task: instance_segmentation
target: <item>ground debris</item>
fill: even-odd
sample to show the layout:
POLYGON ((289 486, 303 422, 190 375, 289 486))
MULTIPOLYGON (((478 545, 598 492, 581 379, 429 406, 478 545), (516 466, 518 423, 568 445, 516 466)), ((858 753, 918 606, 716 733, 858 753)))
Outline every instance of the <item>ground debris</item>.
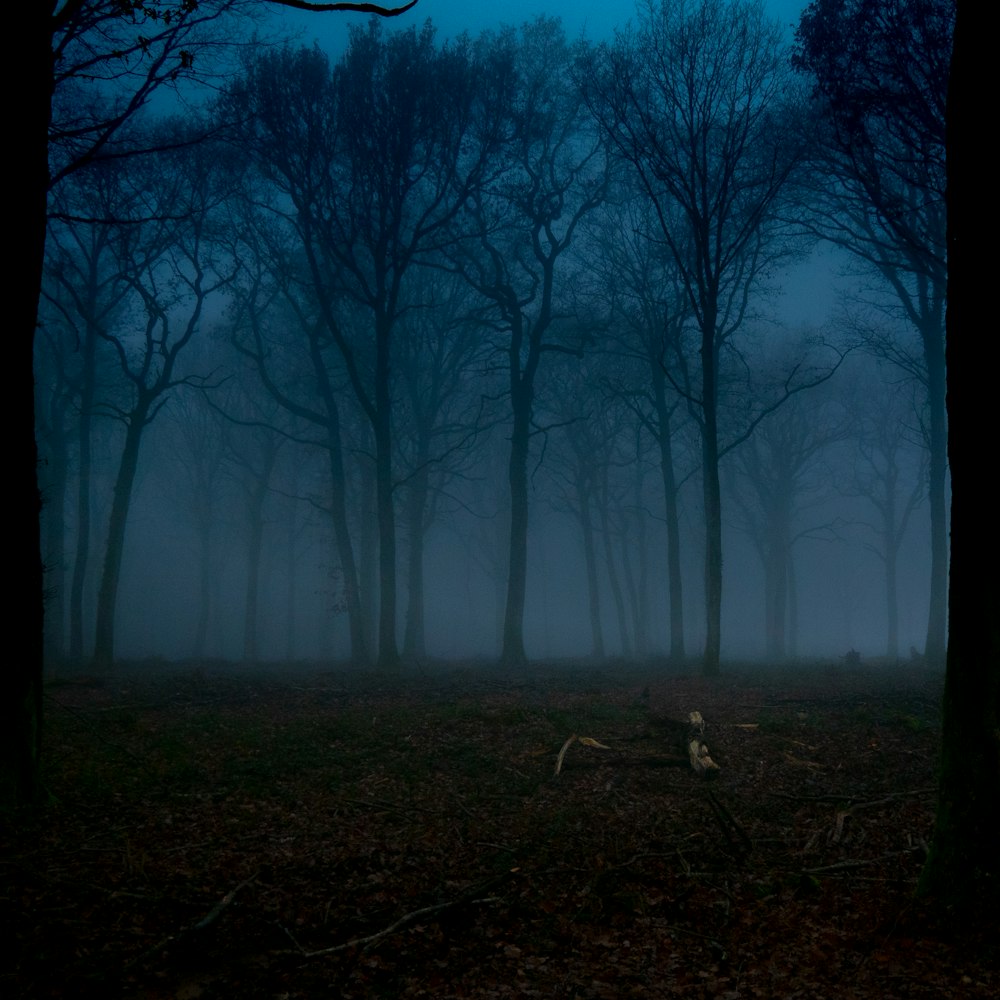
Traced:
POLYGON ((776 997, 841 995, 860 998, 1000 995, 996 934, 951 925, 912 901, 933 819, 939 680, 928 674, 839 678, 803 671, 730 674, 716 680, 579 669, 517 678, 466 671, 387 680, 347 672, 294 678, 221 676, 118 677, 104 684, 51 686, 49 719, 46 766, 52 805, 37 814, 2 818, 0 918, 16 959, 0 974, 2 996, 272 997, 776 997), (680 736, 709 744, 720 767, 710 785, 693 773, 680 736))

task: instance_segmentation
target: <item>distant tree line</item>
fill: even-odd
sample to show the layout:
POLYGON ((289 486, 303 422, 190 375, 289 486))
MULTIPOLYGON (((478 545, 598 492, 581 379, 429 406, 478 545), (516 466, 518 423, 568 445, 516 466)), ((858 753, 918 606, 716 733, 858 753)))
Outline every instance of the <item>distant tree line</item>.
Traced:
MULTIPOLYGON (((933 559, 925 655, 940 662, 944 648, 947 519, 944 405, 944 98, 955 4, 813 4, 790 49, 759 3, 717 0, 644 4, 633 26, 607 44, 570 43, 554 19, 440 43, 432 28, 359 27, 338 61, 314 48, 246 48, 233 66, 230 26, 254 5, 219 2, 184 7, 65 4, 44 26, 51 51, 44 278, 35 351, 50 655, 111 665, 132 497, 143 474, 164 478, 197 539, 198 612, 191 652, 208 648, 219 570, 237 544, 245 567, 243 656, 258 657, 261 567, 280 518, 287 557, 285 619, 294 619, 301 552, 326 572, 325 616, 346 622, 348 656, 388 667, 426 655, 426 544, 452 512, 469 512, 463 546, 495 578, 501 606, 497 655, 508 665, 526 662, 524 612, 531 593, 531 520, 546 506, 571 515, 579 535, 593 653, 652 654, 654 622, 667 620, 666 652, 686 656, 684 580, 701 551, 705 673, 718 671, 722 642, 725 525, 746 535, 761 563, 767 653, 779 658, 796 645, 796 546, 863 533, 886 567, 887 654, 898 655, 895 558, 914 509, 929 499, 933 559), (855 255, 868 283, 852 319, 823 333, 780 330, 771 319, 770 292, 819 240, 855 255), (180 115, 159 116, 148 99, 196 73, 226 72, 225 84, 180 115), (837 492, 871 505, 870 526, 832 515, 837 492), (97 87, 87 69, 94 31, 108 42, 97 87), (853 396, 841 376, 845 364, 877 388, 853 396), (895 410, 877 404, 888 380, 895 410)), ((35 698, 40 673, 26 670, 23 698, 35 698)))

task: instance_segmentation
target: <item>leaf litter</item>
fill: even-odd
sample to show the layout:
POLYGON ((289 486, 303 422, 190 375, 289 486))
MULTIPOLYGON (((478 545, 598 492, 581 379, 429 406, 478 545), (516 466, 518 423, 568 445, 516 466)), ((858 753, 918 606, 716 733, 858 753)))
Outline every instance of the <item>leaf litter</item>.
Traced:
POLYGON ((277 998, 318 997, 595 998, 992 997, 1000 994, 997 928, 959 926, 913 898, 934 817, 940 677, 906 668, 890 671, 740 670, 713 681, 663 672, 548 664, 522 674, 444 667, 389 676, 355 671, 253 675, 222 669, 149 674, 135 669, 107 678, 49 684, 45 775, 52 801, 40 812, 2 817, 3 931, 15 957, 0 974, 0 993, 9 997, 277 998), (695 712, 718 769, 711 783, 694 772, 675 736, 695 712))

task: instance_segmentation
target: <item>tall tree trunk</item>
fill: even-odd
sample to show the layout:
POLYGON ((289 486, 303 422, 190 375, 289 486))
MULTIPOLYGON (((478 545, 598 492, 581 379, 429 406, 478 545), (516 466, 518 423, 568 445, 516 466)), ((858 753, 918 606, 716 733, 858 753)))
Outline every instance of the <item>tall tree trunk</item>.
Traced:
POLYGON ((396 554, 396 531, 394 505, 394 486, 392 476, 392 440, 390 378, 390 343, 391 329, 387 320, 380 317, 376 332, 375 408, 374 431, 376 451, 376 499, 379 536, 379 617, 378 664, 383 670, 399 667, 399 656, 396 631, 397 617, 396 554))
POLYGON ((673 464, 670 413, 666 400, 665 376, 659 358, 655 357, 650 360, 654 386, 657 423, 657 441, 659 446, 661 476, 663 484, 667 538, 667 563, 669 592, 670 658, 671 664, 678 665, 686 658, 680 548, 680 533, 676 478, 673 464))
POLYGON ((374 472, 370 459, 363 454, 356 463, 360 479, 359 528, 359 584, 365 647, 369 652, 370 659, 377 650, 378 590, 378 529, 377 516, 371 516, 377 505, 377 490, 374 472))
POLYGON ((285 612, 285 660, 289 663, 294 662, 297 654, 296 641, 298 600, 297 545, 297 536, 299 528, 296 508, 292 507, 286 520, 287 534, 285 547, 286 567, 285 612))
POLYGON ((45 437, 46 445, 44 461, 45 472, 44 499, 45 543, 44 578, 46 609, 45 654, 48 665, 60 661, 65 653, 65 616, 66 609, 65 576, 66 533, 65 514, 69 459, 69 442, 59 414, 54 414, 45 437))
POLYGON ((590 506, 590 491, 584 483, 578 481, 577 490, 577 498, 579 506, 579 518, 581 526, 588 590, 588 603, 592 642, 592 656, 598 659, 604 659, 605 649, 601 616, 601 610, 593 525, 590 506))
POLYGON ((887 617, 887 634, 886 657, 890 663, 897 661, 899 656, 899 621, 897 583, 897 552, 895 546, 891 546, 887 549, 885 564, 885 578, 887 617))
POLYGON ((992 463, 983 459, 981 431, 995 422, 995 371, 984 361, 982 343, 970 334, 990 308, 990 290, 974 262, 973 229, 978 230, 981 217, 980 191, 976 182, 981 151, 968 124, 957 124, 957 110, 975 100, 983 81, 970 79, 975 60, 964 45, 988 30, 985 8, 959 4, 948 98, 948 287, 947 338, 949 455, 953 485, 951 529, 950 623, 942 720, 942 744, 937 815, 931 847, 920 883, 920 892, 937 897, 955 916, 996 922, 1000 914, 1000 882, 996 838, 1000 820, 1000 577, 982 567, 996 567, 1000 546, 993 527, 996 513, 992 463), (978 21, 968 19, 981 9, 978 21))
POLYGON ((930 513, 931 563, 929 609, 924 654, 928 663, 939 665, 945 663, 947 625, 948 553, 948 520, 946 494, 948 437, 946 414, 946 367, 939 323, 934 323, 938 331, 937 336, 924 335, 924 351, 927 370, 929 411, 929 448, 928 493, 930 513))
POLYGON ((16 582, 8 597, 7 614, 15 626, 17 653, 7 664, 4 695, 0 700, 0 802, 7 804, 28 803, 38 797, 42 715, 44 600, 40 526, 41 501, 38 488, 33 365, 33 353, 41 285, 47 215, 48 161, 48 131, 51 109, 53 57, 51 47, 49 4, 30 4, 20 13, 18 25, 19 80, 24 89, 12 103, 14 132, 18 137, 18 155, 11 158, 17 250, 8 265, 13 300, 5 398, 9 480, 7 491, 8 515, 16 529, 10 533, 9 578, 16 582))
MULTIPOLYGON (((91 520, 92 431, 96 376, 96 359, 98 332, 93 323, 87 321, 81 348, 80 404, 78 451, 77 510, 77 524, 76 543, 70 592, 70 658, 78 663, 84 658, 84 593, 90 554, 91 520)), ((90 288, 88 292, 88 308, 93 315, 97 304, 96 275, 92 266, 90 288)))
POLYGON ((269 453, 264 469, 250 491, 247 510, 248 516, 246 584, 244 612, 244 641, 243 658, 246 663, 255 664, 259 658, 259 591, 261 556, 264 530, 264 507, 268 492, 274 458, 269 453))
POLYGON ((128 421, 125 440, 114 487, 104 563, 98 596, 93 663, 96 670, 107 671, 113 667, 115 655, 115 623, 117 598, 128 517, 137 469, 142 437, 147 421, 151 400, 141 396, 128 421))
POLYGON ((635 526, 634 531, 625 530, 622 540, 623 562, 631 602, 636 655, 643 660, 647 659, 650 651, 649 636, 649 594, 648 589, 649 569, 645 507, 644 502, 644 464, 639 453, 638 432, 637 433, 636 460, 634 472, 634 491, 631 518, 635 526), (638 564, 637 571, 633 570, 632 565, 630 541, 634 541, 636 557, 638 564))
POLYGON ((706 528, 705 573, 706 636, 702 672, 704 676, 715 676, 720 672, 722 583, 722 524, 719 461, 717 398, 718 390, 717 355, 714 341, 715 321, 714 315, 706 320, 702 340, 702 363, 703 367, 702 388, 702 467, 704 510, 706 528))
POLYGON ((507 591, 501 658, 502 665, 509 667, 521 666, 527 662, 523 633, 523 624, 526 594, 528 511, 527 469, 532 403, 532 388, 512 370, 512 381, 516 382, 512 396, 513 424, 508 471, 510 495, 510 522, 507 591))
POLYGON ((327 454, 329 463, 331 490, 331 517, 336 549, 341 571, 348 621, 351 661, 360 664, 368 663, 368 646, 366 642, 365 621, 362 605, 358 571, 347 516, 346 479, 340 433, 339 414, 331 395, 327 401, 327 454))
POLYGON ((407 517, 409 540, 407 578, 408 598, 403 649, 404 658, 411 661, 426 658, 425 629, 424 570, 425 527, 429 486, 428 456, 426 447, 420 446, 417 455, 417 468, 408 485, 407 517))
MULTIPOLYGON (((358 568, 355 558, 347 514, 347 479, 344 461, 340 413, 336 397, 325 362, 318 328, 312 331, 309 340, 310 358, 326 417, 326 449, 329 463, 331 498, 331 517, 335 544, 341 571, 348 622, 351 661, 360 664, 367 663, 371 646, 367 639, 358 568)), ((316 273, 314 259, 309 257, 316 273)))
POLYGON ((610 506, 609 486, 607 480, 607 466, 602 470, 603 476, 600 501, 600 513, 606 569, 619 629, 621 656, 631 660, 633 653, 623 593, 618 574, 614 551, 610 506))
POLYGON ((199 601, 192 655, 197 660, 204 658, 206 653, 208 630, 212 604, 212 587, 213 575, 219 570, 213 560, 213 533, 215 521, 210 505, 211 501, 206 497, 201 497, 196 517, 198 541, 198 581, 199 601))

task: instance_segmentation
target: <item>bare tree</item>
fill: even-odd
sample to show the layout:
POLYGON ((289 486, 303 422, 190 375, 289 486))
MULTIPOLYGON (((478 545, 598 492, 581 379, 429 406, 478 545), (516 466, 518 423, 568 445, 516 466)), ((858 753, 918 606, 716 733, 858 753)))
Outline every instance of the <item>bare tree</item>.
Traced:
POLYGON ((814 233, 848 251, 883 279, 906 321, 919 335, 920 346, 915 358, 899 339, 873 344, 878 354, 896 361, 923 384, 927 409, 928 489, 931 529, 931 582, 925 654, 931 662, 942 663, 945 655, 947 602, 947 437, 945 403, 945 308, 947 276, 945 186, 945 108, 956 0, 888 0, 882 3, 818 0, 803 13, 796 37, 795 64, 812 79, 817 113, 810 146, 810 169, 801 176, 806 211, 799 217, 814 233))
POLYGON ((790 636, 794 636, 795 580, 793 559, 795 544, 805 538, 828 536, 833 526, 827 521, 812 522, 804 519, 809 509, 828 498, 830 484, 823 459, 825 451, 848 434, 848 423, 842 406, 836 399, 796 396, 761 423, 754 433, 731 454, 728 467, 732 477, 729 492, 735 512, 735 524, 750 538, 764 571, 764 630, 766 655, 771 662, 780 662, 786 655, 790 636))
POLYGON ((719 473, 720 445, 720 365, 743 324, 762 275, 789 251, 778 210, 783 191, 802 153, 790 126, 792 82, 779 26, 765 17, 762 4, 753 0, 668 0, 647 4, 638 29, 620 36, 585 73, 589 104, 654 207, 662 239, 675 261, 699 335, 700 384, 690 401, 701 430, 703 494, 706 524, 705 580, 706 636, 703 668, 706 674, 718 673, 721 644, 722 570, 722 515, 719 473))
POLYGON ((685 652, 679 492, 686 475, 677 469, 683 453, 680 432, 686 413, 685 401, 692 393, 684 367, 685 359, 681 345, 684 328, 691 320, 686 294, 672 257, 657 238, 658 222, 647 197, 626 190, 614 204, 607 205, 598 220, 599 229, 594 235, 593 265, 600 278, 600 295, 611 307, 611 322, 606 337, 610 351, 631 361, 627 377, 612 383, 616 393, 629 406, 657 446, 667 540, 666 552, 669 610, 669 653, 672 663, 683 663, 685 652), (681 393, 670 382, 684 386, 681 393), (668 379, 668 364, 673 371, 668 379))
MULTIPOLYGON (((578 350, 559 339, 562 284, 572 264, 568 254, 582 219, 603 201, 607 182, 607 161, 602 141, 588 125, 587 114, 571 77, 572 53, 558 21, 542 18, 515 31, 509 30, 491 41, 495 65, 511 67, 505 108, 507 137, 498 157, 504 166, 501 176, 475 199, 471 207, 477 232, 455 257, 456 265, 490 308, 486 319, 503 340, 496 345, 503 354, 511 411, 511 426, 508 480, 510 495, 509 557, 502 662, 512 666, 526 662, 523 627, 526 593, 528 545, 528 462, 534 427, 536 379, 543 354, 578 350)), ((565 331, 579 331, 574 324, 562 324, 565 331)))
POLYGON ((413 661, 425 657, 424 553, 427 534, 446 506, 455 508, 449 485, 467 474, 474 457, 473 448, 493 423, 482 377, 490 345, 482 340, 480 327, 471 313, 472 290, 457 275, 427 268, 401 326, 398 370, 400 474, 405 499, 407 607, 403 647, 403 658, 413 661))
POLYGON ((182 142, 174 153, 146 162, 142 170, 133 165, 121 182, 133 185, 135 221, 112 222, 119 235, 112 241, 120 272, 130 291, 134 306, 115 329, 98 331, 114 350, 128 391, 126 402, 106 405, 125 426, 125 439, 116 477, 102 575, 98 595, 94 658, 95 666, 105 670, 114 663, 115 614, 126 527, 144 431, 160 411, 173 389, 191 380, 178 374, 178 360, 200 327, 206 302, 231 280, 230 266, 212 240, 213 217, 230 193, 234 175, 219 150, 203 146, 184 148, 182 142))
POLYGON ((988 9, 964 2, 957 16, 947 102, 947 192, 949 261, 947 323, 949 453, 953 482, 949 608, 950 626, 942 714, 942 733, 938 804, 933 837, 919 891, 935 898, 950 920, 957 919, 983 927, 995 926, 1000 915, 1000 880, 996 860, 996 831, 1000 825, 1000 755, 997 751, 997 734, 1000 730, 1000 582, 993 570, 998 556, 992 462, 983 462, 981 432, 996 423, 995 370, 983 362, 982 340, 973 333, 992 307, 992 285, 984 279, 975 236, 982 222, 981 137, 964 113, 984 87, 989 67, 975 56, 975 41, 988 33, 988 9))
POLYGON ((37 795, 41 740, 44 601, 34 412, 33 354, 41 288, 49 193, 63 178, 100 156, 121 156, 136 152, 135 147, 115 146, 120 130, 143 108, 157 90, 204 63, 208 48, 234 44, 235 32, 213 36, 212 28, 222 15, 238 9, 246 18, 269 2, 309 10, 364 10, 391 17, 413 6, 391 8, 366 4, 313 3, 309 0, 147 0, 141 3, 123 3, 119 0, 52 0, 26 5, 18 24, 19 79, 23 86, 12 106, 14 132, 19 136, 20 153, 13 161, 20 249, 14 258, 10 284, 14 288, 13 325, 19 332, 12 350, 7 394, 9 436, 15 485, 8 490, 8 505, 25 530, 17 531, 11 557, 19 583, 13 617, 24 627, 18 670, 12 673, 2 729, 5 735, 0 754, 2 795, 14 801, 32 801, 37 795))
POLYGON ((241 137, 255 152, 266 175, 290 205, 289 221, 295 227, 328 336, 339 352, 350 389, 370 425, 374 443, 380 578, 378 660, 385 667, 398 662, 396 627, 396 532, 394 504, 392 362, 395 331, 407 307, 405 288, 423 258, 449 239, 452 224, 480 183, 490 147, 489 133, 481 128, 477 69, 466 42, 437 48, 431 27, 387 37, 375 25, 354 32, 342 63, 332 72, 318 52, 284 52, 259 58, 228 98, 235 111, 249 110, 252 119, 241 137), (366 316, 367 336, 360 337, 347 320, 357 320, 360 311, 366 316))

